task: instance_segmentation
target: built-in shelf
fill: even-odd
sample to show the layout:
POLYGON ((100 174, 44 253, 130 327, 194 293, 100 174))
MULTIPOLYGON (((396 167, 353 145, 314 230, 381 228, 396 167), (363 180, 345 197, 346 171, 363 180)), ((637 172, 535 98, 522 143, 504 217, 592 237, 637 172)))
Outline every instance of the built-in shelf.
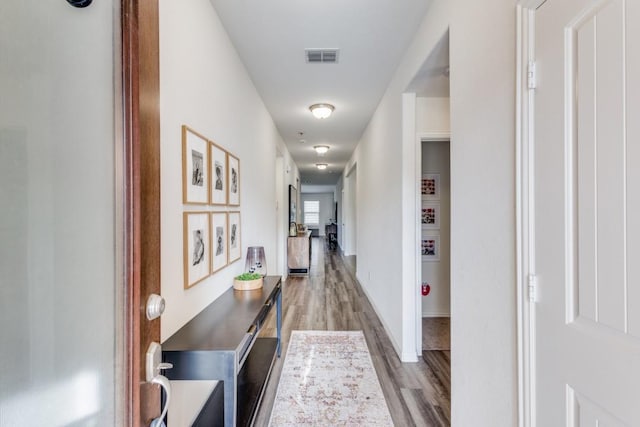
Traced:
MULTIPOLYGON (((255 343, 243 367, 238 375, 237 426, 250 426, 257 411, 275 359, 277 344, 277 338, 258 338, 255 343)), ((201 427, 224 426, 223 419, 224 409, 223 386, 219 382, 191 427, 201 427)))

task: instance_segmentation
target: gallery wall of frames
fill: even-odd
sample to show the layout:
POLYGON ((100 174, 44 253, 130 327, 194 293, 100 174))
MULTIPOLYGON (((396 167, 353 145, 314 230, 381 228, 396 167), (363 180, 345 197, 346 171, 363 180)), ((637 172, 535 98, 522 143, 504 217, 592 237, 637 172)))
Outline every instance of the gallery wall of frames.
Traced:
POLYGON ((421 245, 422 261, 440 261, 440 219, 441 215, 440 202, 440 175, 435 173, 429 173, 422 176, 421 184, 422 206, 421 222, 423 231, 421 245))
POLYGON ((186 290, 241 258, 240 172, 240 159, 227 150, 188 126, 182 125, 182 160, 183 228, 183 244, 184 286, 186 290))

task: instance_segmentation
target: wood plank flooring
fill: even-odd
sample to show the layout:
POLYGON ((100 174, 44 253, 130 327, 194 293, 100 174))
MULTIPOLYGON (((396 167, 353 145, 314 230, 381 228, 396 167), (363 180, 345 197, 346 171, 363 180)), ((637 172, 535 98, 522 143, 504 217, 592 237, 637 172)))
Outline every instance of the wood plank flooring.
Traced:
MULTIPOLYGON (((329 251, 322 238, 313 238, 311 275, 307 277, 289 277, 283 285, 283 325, 282 330, 283 346, 282 357, 276 361, 255 422, 255 426, 267 426, 275 397, 279 378, 292 330, 362 330, 364 334, 395 426, 450 426, 450 351, 424 351, 423 359, 416 363, 401 363, 383 327, 356 279, 337 251, 329 251)), ((269 336, 275 336, 275 317, 273 311, 262 333, 269 336)))

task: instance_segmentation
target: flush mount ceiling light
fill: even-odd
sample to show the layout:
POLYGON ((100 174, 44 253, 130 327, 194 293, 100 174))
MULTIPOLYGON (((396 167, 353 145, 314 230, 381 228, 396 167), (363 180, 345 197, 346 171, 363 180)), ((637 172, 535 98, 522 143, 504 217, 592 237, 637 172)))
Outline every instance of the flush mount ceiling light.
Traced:
POLYGON ((319 156, 323 156, 326 152, 327 153, 330 148, 329 146, 325 145, 317 145, 313 147, 319 156))
POLYGON ((325 103, 315 104, 310 106, 309 109, 315 117, 319 119, 323 119, 327 118, 331 115, 335 108, 333 105, 325 103))
POLYGON ((320 170, 324 170, 329 166, 325 163, 319 163, 315 165, 317 166, 316 167, 320 170))

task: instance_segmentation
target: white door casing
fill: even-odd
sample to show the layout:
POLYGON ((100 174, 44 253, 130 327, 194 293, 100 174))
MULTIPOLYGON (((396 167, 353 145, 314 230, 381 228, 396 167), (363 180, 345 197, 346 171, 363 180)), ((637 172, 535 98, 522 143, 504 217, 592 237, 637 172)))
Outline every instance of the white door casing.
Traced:
POLYGON ((640 3, 627 0, 547 0, 535 13, 535 47, 536 79, 532 150, 530 200, 533 206, 531 222, 535 227, 528 243, 534 254, 527 266, 536 279, 536 302, 532 309, 534 350, 529 368, 533 375, 533 426, 640 426, 640 241, 640 167, 640 65, 640 30, 636 24, 640 18, 640 3))

